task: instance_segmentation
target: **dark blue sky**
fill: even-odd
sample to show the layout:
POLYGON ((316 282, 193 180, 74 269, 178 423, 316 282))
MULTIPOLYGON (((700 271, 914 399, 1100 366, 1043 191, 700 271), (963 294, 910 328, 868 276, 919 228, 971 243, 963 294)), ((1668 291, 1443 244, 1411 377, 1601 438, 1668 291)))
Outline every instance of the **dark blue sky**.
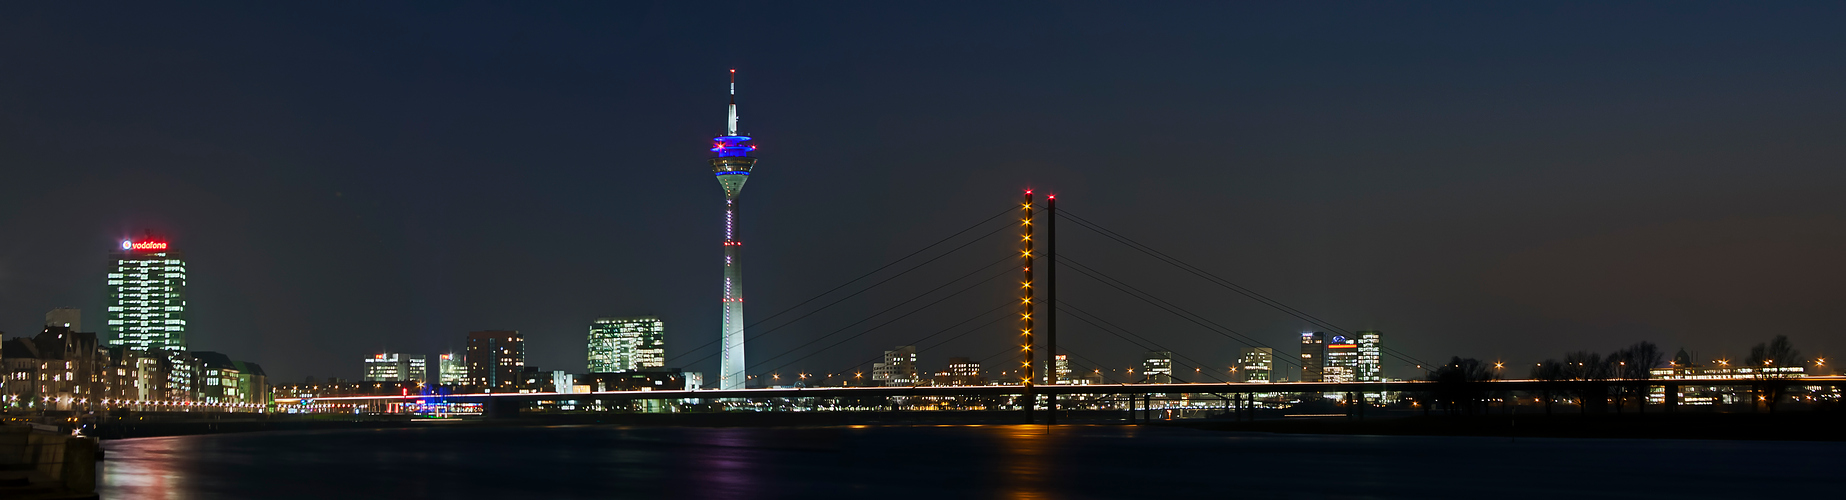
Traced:
MULTIPOLYGON (((10 4, 0 10, 0 328, 12 335, 34 332, 45 309, 72 304, 100 331, 106 255, 122 237, 152 227, 189 254, 192 346, 262 363, 276 379, 358 375, 361 357, 383 348, 414 353, 460 348, 467 330, 517 329, 527 333, 531 365, 583 371, 586 327, 595 316, 657 313, 666 319, 675 366, 710 352, 683 353, 717 336, 721 195, 705 164, 707 138, 722 131, 726 68, 738 67, 743 130, 758 137, 760 165, 744 196, 748 311, 760 319, 1006 208, 1025 185, 1058 192, 1064 208, 1342 326, 1384 330, 1387 344, 1424 361, 1460 355, 1528 363, 1575 349, 1606 351, 1642 339, 1712 357, 1743 355, 1749 345, 1785 333, 1806 353, 1846 351, 1839 327, 1846 322, 1846 169, 1846 9, 1836 3, 1538 3, 1114 4, 771 4, 707 3, 377 6, 372 3, 281 5, 10 4)), ((1283 350, 1306 324, 1069 228, 1061 252, 1283 350)), ((749 344, 751 360, 765 360, 1004 255, 1013 243, 998 237, 749 344)), ((1228 366, 1240 345, 1067 271, 1060 297, 1207 365, 1228 366)), ((1004 279, 782 369, 839 371, 1003 302, 1011 288, 1004 279)), ((1130 366, 1143 348, 1067 318, 1061 336, 1083 365, 1130 366)), ((928 370, 952 356, 990 357, 1014 340, 1004 323, 921 353, 928 370)), ((714 372, 710 358, 687 368, 714 372)))

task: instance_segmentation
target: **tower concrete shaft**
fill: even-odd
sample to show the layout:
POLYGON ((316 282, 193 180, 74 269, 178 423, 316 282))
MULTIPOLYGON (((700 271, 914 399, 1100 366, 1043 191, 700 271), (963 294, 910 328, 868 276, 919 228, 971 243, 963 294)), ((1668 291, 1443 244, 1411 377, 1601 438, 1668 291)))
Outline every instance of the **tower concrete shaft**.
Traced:
POLYGON ((744 389, 747 381, 745 354, 744 316, 741 262, 741 242, 738 231, 739 213, 739 201, 741 189, 749 177, 756 161, 750 154, 756 148, 751 142, 752 138, 737 132, 737 113, 735 99, 735 70, 732 70, 731 96, 726 134, 716 137, 710 150, 713 154, 709 162, 725 194, 724 229, 724 262, 722 296, 721 355, 718 385, 723 390, 744 389))

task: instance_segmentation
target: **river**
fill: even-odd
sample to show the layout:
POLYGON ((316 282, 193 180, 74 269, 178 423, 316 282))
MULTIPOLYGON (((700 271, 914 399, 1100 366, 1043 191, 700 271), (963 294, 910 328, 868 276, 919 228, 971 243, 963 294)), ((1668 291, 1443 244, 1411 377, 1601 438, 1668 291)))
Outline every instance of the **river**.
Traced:
POLYGON ((387 498, 473 499, 678 498, 1495 498, 1836 498, 1846 491, 1839 466, 1846 457, 1846 442, 1561 439, 1250 434, 1127 426, 952 426, 745 428, 578 426, 542 427, 471 427, 269 432, 107 440, 100 493, 104 499, 387 498))

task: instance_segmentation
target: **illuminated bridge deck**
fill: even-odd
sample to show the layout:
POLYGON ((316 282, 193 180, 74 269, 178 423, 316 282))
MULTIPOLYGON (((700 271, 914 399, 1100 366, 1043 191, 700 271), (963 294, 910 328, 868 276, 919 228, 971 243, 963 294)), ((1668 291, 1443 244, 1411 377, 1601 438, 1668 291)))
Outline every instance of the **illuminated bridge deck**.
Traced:
MULTIPOLYGON (((920 396, 1015 396, 1028 394, 1047 395, 1245 394, 1252 393, 1369 393, 1434 390, 1442 384, 1426 381, 1395 381, 1355 383, 1187 383, 1163 384, 1042 385, 1029 388, 1017 385, 993 386, 845 387, 781 388, 722 390, 616 391, 573 393, 480 393, 440 395, 380 395, 307 398, 317 402, 362 401, 368 402, 428 400, 439 399, 454 402, 499 401, 713 399, 819 398, 866 398, 920 396)), ((1802 378, 1731 380, 1686 380, 1630 379, 1546 381, 1542 380, 1504 380, 1469 382, 1467 389, 1491 391, 1561 391, 1623 386, 1755 386, 1760 385, 1846 387, 1846 377, 1808 377, 1802 378)), ((276 403, 291 404, 300 402, 303 398, 277 398, 276 403)))

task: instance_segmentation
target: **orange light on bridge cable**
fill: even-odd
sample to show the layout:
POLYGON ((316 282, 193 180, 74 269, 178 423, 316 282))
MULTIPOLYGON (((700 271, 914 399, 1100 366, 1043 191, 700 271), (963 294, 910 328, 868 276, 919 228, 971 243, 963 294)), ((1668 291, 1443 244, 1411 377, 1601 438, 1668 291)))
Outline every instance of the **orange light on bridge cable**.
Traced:
POLYGON ((1024 191, 1021 209, 1021 247, 1022 289, 1020 318, 1022 342, 1021 385, 1032 386, 1035 373, 1033 362, 1033 347, 1034 339, 1032 313, 1034 292, 1032 267, 1033 259, 1033 197, 1032 190, 1028 189, 1024 191))

